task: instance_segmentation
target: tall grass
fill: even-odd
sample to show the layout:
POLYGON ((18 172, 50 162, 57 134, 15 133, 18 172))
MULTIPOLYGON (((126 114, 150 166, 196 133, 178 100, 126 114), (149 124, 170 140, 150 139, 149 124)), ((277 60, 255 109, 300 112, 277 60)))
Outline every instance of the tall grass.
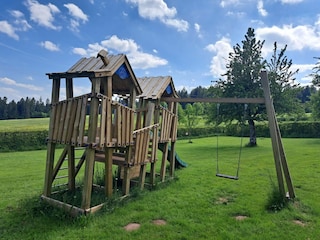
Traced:
MULTIPOLYGON (((109 199, 106 208, 94 216, 81 217, 74 219, 63 213, 42 203, 39 199, 43 186, 45 163, 45 151, 38 151, 7 153, 0 153, 0 189, 1 193, 0 204, 0 239, 317 239, 320 235, 320 204, 319 179, 320 167, 319 163, 320 139, 283 139, 289 166, 297 197, 295 201, 291 202, 284 208, 280 209, 270 206, 270 197, 272 198, 275 184, 277 184, 270 139, 258 139, 258 148, 243 148, 240 169, 240 179, 236 181, 215 177, 216 159, 215 150, 216 138, 194 139, 192 145, 186 140, 177 141, 177 151, 181 158, 189 164, 185 169, 176 171, 176 179, 167 183, 158 185, 154 190, 137 191, 133 196, 121 201, 114 199, 109 199), (137 230, 130 232, 125 231, 123 227, 131 222, 140 223, 141 227, 137 230), (162 219, 166 221, 166 225, 158 226, 151 222, 155 219, 162 219), (240 221, 236 220, 236 216, 246 216, 244 220, 240 221)), ((235 170, 237 166, 232 160, 239 150, 239 138, 227 137, 220 137, 219 160, 219 165, 224 172, 235 170)))

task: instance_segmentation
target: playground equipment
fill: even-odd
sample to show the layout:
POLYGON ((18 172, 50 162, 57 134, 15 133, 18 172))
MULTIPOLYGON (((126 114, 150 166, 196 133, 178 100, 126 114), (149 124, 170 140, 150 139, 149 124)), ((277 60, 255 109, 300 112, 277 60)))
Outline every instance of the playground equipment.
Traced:
MULTIPOLYGON (((294 189, 287 162, 281 138, 281 135, 275 113, 273 102, 271 95, 267 72, 264 70, 260 73, 262 89, 264 94, 264 98, 199 98, 167 99, 162 99, 167 101, 188 102, 199 102, 222 103, 242 103, 247 104, 254 103, 265 104, 266 108, 273 151, 275 165, 277 177, 279 190, 280 194, 285 198, 290 197, 288 198, 295 199, 295 194, 294 189), (286 183, 286 187, 285 189, 284 178, 286 183)), ((234 175, 233 178, 237 178, 234 175)))
MULTIPOLYGON (((229 175, 221 173, 220 174, 219 163, 219 135, 220 134, 216 133, 216 176, 235 180, 238 180, 239 178, 240 162, 243 144, 243 123, 245 120, 247 105, 248 104, 244 104, 244 112, 242 120, 240 123, 241 125, 241 134, 240 147, 238 157, 236 174, 234 175, 229 175)), ((220 107, 220 103, 218 103, 217 106, 217 118, 216 125, 218 125, 219 121, 219 115, 220 107)))
POLYGON ((67 71, 47 74, 52 81, 52 95, 51 99, 52 107, 49 126, 44 189, 42 199, 48 203, 66 210, 73 215, 93 213, 102 208, 104 204, 93 205, 91 201, 93 190, 97 186, 94 182, 94 175, 95 163, 103 163, 105 175, 103 187, 106 197, 111 197, 114 189, 113 176, 113 165, 118 166, 118 175, 123 181, 122 191, 124 195, 129 194, 131 180, 138 177, 139 187, 143 188, 146 176, 146 167, 150 164, 150 185, 155 184, 155 164, 157 160, 157 150, 160 145, 163 152, 161 162, 160 178, 163 182, 166 177, 166 164, 168 158, 170 163, 169 178, 174 176, 175 164, 185 165, 175 152, 175 145, 177 137, 177 102, 183 102, 250 103, 264 103, 266 106, 280 193, 286 197, 283 176, 286 180, 289 198, 295 198, 294 191, 282 143, 279 129, 275 115, 266 71, 261 73, 261 80, 265 98, 223 98, 197 99, 193 98, 179 99, 174 87, 172 77, 136 78, 127 58, 125 55, 108 55, 106 51, 101 50, 96 57, 82 58, 67 71), (55 199, 53 189, 61 179, 67 179, 67 183, 61 185, 60 191, 68 191, 73 192, 77 189, 81 189, 82 198, 80 207, 55 199), (91 92, 78 96, 74 96, 75 90, 74 84, 80 78, 89 78, 91 85, 91 92), (65 79, 66 87, 65 99, 60 100, 61 88, 61 79, 65 79), (81 187, 76 186, 76 178, 82 168, 83 182, 81 187), (64 147, 62 151, 56 147, 58 143, 64 147), (63 170, 67 171, 66 175, 59 175, 63 170), (81 155, 75 156, 77 151, 81 151, 81 155), (165 106, 160 105, 165 101, 165 106))
POLYGON ((146 166, 150 164, 150 185, 155 183, 155 164, 157 160, 157 153, 158 143, 164 143, 165 149, 161 165, 160 177, 163 182, 166 176, 166 165, 169 143, 172 150, 170 156, 170 169, 169 178, 174 176, 175 162, 173 153, 176 140, 177 124, 177 103, 166 103, 167 107, 162 107, 160 103, 162 97, 178 98, 171 77, 142 78, 137 80, 125 55, 108 55, 106 51, 101 50, 96 57, 82 58, 67 71, 47 74, 52 81, 52 109, 50 118, 44 189, 42 199, 49 203, 64 209, 75 215, 81 213, 92 213, 101 208, 103 204, 93 206, 91 200, 93 189, 97 187, 94 181, 94 175, 95 163, 103 163, 105 175, 103 188, 107 197, 111 197, 114 189, 113 182, 113 165, 118 166, 118 174, 124 184, 122 190, 124 195, 129 194, 131 179, 138 178, 140 188, 144 187, 146 174, 146 166), (80 207, 55 199, 53 190, 57 185, 61 185, 58 191, 67 191, 74 192, 77 188, 82 190, 82 198, 80 207), (91 83, 91 92, 75 97, 75 85, 80 78, 88 78, 91 83), (61 79, 65 79, 66 85, 66 94, 65 99, 61 100, 61 83, 61 79), (83 186, 76 186, 76 179, 82 168, 83 186), (61 153, 57 147, 57 143, 64 147, 61 153), (62 179, 67 180, 65 184, 58 184, 62 179), (64 175, 60 175, 64 170, 68 172, 64 175), (78 151, 82 152, 79 156, 75 156, 78 151))

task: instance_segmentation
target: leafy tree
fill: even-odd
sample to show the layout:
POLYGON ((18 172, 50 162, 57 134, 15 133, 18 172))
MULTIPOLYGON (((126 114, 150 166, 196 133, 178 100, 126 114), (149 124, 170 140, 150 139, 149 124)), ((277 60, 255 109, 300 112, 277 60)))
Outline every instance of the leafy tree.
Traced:
POLYGON ((300 89, 296 83, 295 85, 295 80, 294 75, 298 73, 299 69, 293 71, 291 70, 292 64, 292 59, 289 60, 285 54, 287 47, 287 45, 278 52, 277 43, 275 42, 272 56, 270 60, 267 64, 268 75, 275 111, 280 114, 283 113, 291 113, 300 114, 304 111, 297 96, 299 93, 300 89))
MULTIPOLYGON (((195 108, 192 104, 188 103, 186 105, 185 113, 187 126, 188 128, 188 133, 190 137, 191 135, 192 130, 198 123, 199 119, 197 117, 195 108)), ((189 140, 190 144, 191 142, 191 137, 189 140)))
POLYGON ((316 91, 318 92, 312 94, 310 98, 310 103, 312 111, 312 116, 314 120, 320 120, 320 91, 316 91))
POLYGON ((183 109, 181 104, 179 102, 178 107, 178 119, 179 123, 184 123, 186 122, 186 118, 185 113, 183 109))
MULTIPOLYGON (((229 55, 229 63, 226 65, 227 71, 223 76, 227 78, 218 80, 218 84, 222 91, 222 97, 235 97, 242 98, 246 97, 250 98, 262 96, 262 91, 260 87, 260 72, 266 64, 266 62, 262 57, 261 53, 264 41, 257 41, 255 36, 254 29, 250 28, 249 27, 241 46, 238 44, 233 47, 233 51, 229 55)), ((222 121, 231 122, 233 120, 243 121, 243 116, 244 108, 243 104, 221 104, 219 113, 221 113, 219 117, 222 121)), ((254 104, 250 104, 247 108, 247 117, 250 130, 250 139, 249 146, 255 146, 256 144, 255 129, 254 120, 256 120, 262 110, 261 106, 254 104)))
POLYGON ((312 83, 316 86, 320 86, 320 57, 315 57, 315 59, 319 60, 316 64, 316 65, 313 69, 313 73, 311 74, 312 78, 312 83))

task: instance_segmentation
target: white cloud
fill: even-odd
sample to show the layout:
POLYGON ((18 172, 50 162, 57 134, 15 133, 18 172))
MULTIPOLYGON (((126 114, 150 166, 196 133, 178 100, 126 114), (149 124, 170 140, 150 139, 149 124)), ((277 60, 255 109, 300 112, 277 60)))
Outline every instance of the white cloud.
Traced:
POLYGON ((188 31, 189 25, 190 24, 186 21, 181 19, 175 18, 177 11, 175 7, 173 7, 169 8, 164 0, 154 0, 150 1, 146 0, 126 0, 126 2, 131 3, 132 3, 138 6, 138 11, 140 16, 147 19, 153 20, 157 19, 159 20, 166 25, 169 26, 176 28, 178 31, 182 31, 184 32, 188 31))
POLYGON ((72 3, 67 3, 69 4, 64 4, 64 5, 69 11, 69 13, 73 18, 81 20, 84 22, 87 22, 88 20, 88 16, 76 5, 72 3))
POLYGON ((261 40, 265 40, 265 44, 263 50, 264 54, 267 54, 273 51, 273 46, 274 42, 278 42, 278 46, 283 46, 287 44, 288 45, 287 49, 288 51, 295 50, 301 50, 305 49, 316 50, 320 50, 320 32, 316 29, 318 28, 313 26, 307 25, 301 25, 293 27, 292 25, 285 25, 281 27, 275 26, 269 27, 265 27, 256 29, 256 37, 261 40))
POLYGON ((265 17, 269 14, 268 13, 264 8, 264 4, 262 0, 259 0, 257 4, 257 8, 260 15, 264 17, 265 17))
POLYGON ((24 17, 24 15, 21 11, 17 10, 11 10, 13 11, 9 11, 12 16, 16 18, 20 18, 24 17))
POLYGON ((195 23, 194 26, 194 28, 196 32, 197 33, 199 38, 202 38, 203 37, 201 33, 201 26, 197 23, 195 23))
POLYGON ((284 4, 294 4, 299 3, 305 1, 303 0, 281 0, 281 3, 284 4))
POLYGON ((230 5, 235 5, 239 3, 239 0, 223 0, 220 2, 220 6, 224 8, 225 7, 229 6, 230 5))
POLYGON ((16 34, 16 30, 11 24, 6 21, 0 21, 0 32, 1 32, 9 36, 10 37, 14 38, 15 40, 19 40, 19 36, 16 34))
POLYGON ((69 4, 64 4, 64 5, 68 10, 70 17, 71 15, 70 24, 70 29, 73 31, 78 32, 79 30, 80 22, 81 20, 83 24, 84 23, 88 21, 88 16, 76 5, 72 3, 67 3, 69 4))
POLYGON ((24 17, 24 15, 21 11, 17 10, 13 10, 9 12, 15 19, 14 23, 16 27, 16 31, 27 31, 32 28, 30 24, 28 22, 24 17))
POLYGON ((59 47, 55 44, 50 41, 43 41, 45 42, 41 42, 40 45, 46 49, 50 51, 60 51, 59 47))
POLYGON ((114 35, 108 39, 101 41, 101 44, 97 43, 89 44, 87 49, 79 48, 74 48, 73 53, 83 56, 94 56, 102 49, 106 49, 110 52, 122 53, 126 54, 132 67, 138 69, 146 69, 153 68, 169 64, 167 60, 161 58, 145 52, 141 51, 140 47, 134 40, 130 39, 121 39, 114 35))
POLYGON ((58 30, 62 28, 58 26, 55 26, 53 23, 55 19, 54 18, 54 14, 59 13, 60 11, 56 6, 50 3, 46 5, 42 4, 35 0, 27 0, 25 3, 27 7, 30 12, 31 16, 30 15, 31 20, 37 23, 41 26, 43 26, 54 30, 58 30))
POLYGON ((44 88, 33 85, 29 84, 17 83, 16 81, 6 77, 2 78, 0 78, 0 83, 2 83, 6 85, 18 87, 31 90, 36 91, 43 91, 43 89, 44 88))
POLYGON ((210 72, 213 76, 214 77, 221 77, 221 74, 224 74, 226 71, 226 64, 228 60, 229 53, 233 51, 233 49, 231 45, 231 40, 228 38, 224 37, 217 41, 216 43, 207 45, 205 49, 208 51, 217 54, 212 57, 210 68, 210 72))

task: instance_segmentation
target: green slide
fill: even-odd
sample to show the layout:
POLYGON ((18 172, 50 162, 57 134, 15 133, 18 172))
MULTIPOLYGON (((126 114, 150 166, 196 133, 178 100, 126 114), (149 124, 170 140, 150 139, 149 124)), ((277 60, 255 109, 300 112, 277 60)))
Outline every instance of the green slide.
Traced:
MULTIPOLYGON (((175 168, 181 168, 186 167, 189 165, 181 159, 177 153, 176 151, 175 154, 175 168)), ((164 149, 164 143, 159 143, 158 145, 158 149, 162 151, 163 153, 164 149)), ((168 151, 167 160, 171 160, 169 159, 171 151, 171 147, 170 144, 168 147, 168 151)))

